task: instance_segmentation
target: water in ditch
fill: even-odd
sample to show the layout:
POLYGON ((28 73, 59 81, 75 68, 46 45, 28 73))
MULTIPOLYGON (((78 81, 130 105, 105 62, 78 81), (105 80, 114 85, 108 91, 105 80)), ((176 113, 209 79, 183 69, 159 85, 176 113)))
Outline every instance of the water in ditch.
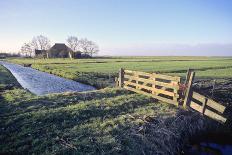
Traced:
POLYGON ((206 135, 203 135, 194 139, 192 139, 190 144, 184 151, 183 155, 232 155, 232 134, 224 133, 210 133, 206 135))
POLYGON ((39 71, 29 67, 24 67, 20 65, 15 64, 2 61, 0 61, 0 65, 2 65, 8 69, 14 76, 21 85, 24 88, 37 95, 44 95, 53 93, 72 92, 79 92, 86 91, 95 90, 95 88, 89 85, 84 84, 71 80, 63 78, 47 73, 39 71))

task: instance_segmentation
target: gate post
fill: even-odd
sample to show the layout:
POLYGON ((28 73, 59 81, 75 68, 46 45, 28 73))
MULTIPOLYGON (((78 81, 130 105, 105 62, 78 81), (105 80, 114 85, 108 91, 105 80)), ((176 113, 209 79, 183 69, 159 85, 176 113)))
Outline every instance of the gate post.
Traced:
POLYGON ((184 99, 183 107, 186 108, 187 104, 188 106, 190 101, 191 101, 191 97, 192 91, 191 89, 193 81, 195 76, 195 72, 194 72, 190 70, 189 69, 187 76, 188 79, 186 79, 186 83, 184 84, 187 84, 187 89, 185 93, 184 94, 185 98, 184 99), (189 75, 189 79, 188 77, 189 75))
POLYGON ((122 68, 120 68, 119 73, 118 86, 122 88, 123 87, 124 75, 124 69, 122 68))

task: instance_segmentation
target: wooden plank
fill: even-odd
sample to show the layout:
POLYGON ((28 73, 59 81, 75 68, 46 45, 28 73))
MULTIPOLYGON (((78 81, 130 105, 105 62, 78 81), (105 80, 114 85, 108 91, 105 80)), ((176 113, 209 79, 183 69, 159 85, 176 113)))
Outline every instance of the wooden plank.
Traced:
POLYGON ((207 106, 208 106, 220 112, 221 113, 223 113, 224 112, 226 107, 210 99, 208 99, 207 106))
MULTIPOLYGON (((207 101, 206 105, 220 112, 221 113, 223 113, 224 112, 226 107, 216 102, 211 99, 207 98, 208 101, 207 101)), ((198 93, 194 92, 193 91, 193 96, 192 97, 198 100, 203 103, 205 102, 206 97, 198 93)))
POLYGON ((162 86, 167 88, 171 88, 179 90, 179 85, 177 84, 170 84, 158 81, 155 81, 155 85, 162 86))
POLYGON ((168 88, 176 89, 179 90, 179 85, 175 83, 166 83, 158 81, 153 80, 153 78, 151 79, 146 79, 133 76, 129 75, 124 75, 125 79, 126 77, 125 81, 128 81, 137 80, 141 82, 144 82, 160 86, 168 88), (129 80, 126 80, 127 79, 129 80))
POLYGON ((225 117, 221 116, 218 114, 208 109, 206 109, 204 115, 205 115, 213 119, 222 123, 225 123, 227 119, 225 117))
POLYGON ((193 109, 201 113, 202 111, 202 106, 192 101, 191 101, 189 106, 193 109))
POLYGON ((183 84, 187 85, 191 74, 191 72, 195 71, 194 70, 189 68, 186 75, 185 83, 183 84))
POLYGON ((146 89, 152 91, 153 89, 153 88, 148 86, 142 85, 135 83, 127 81, 124 81, 124 84, 127 85, 131 85, 136 87, 137 89, 137 87, 146 89))
POLYGON ((191 96, 192 90, 191 89, 195 74, 195 72, 191 72, 188 84, 187 91, 186 92, 184 101, 183 105, 184 109, 187 105, 188 107, 188 105, 191 100, 191 96))
POLYGON ((205 102, 206 97, 202 95, 198 94, 200 93, 193 92, 192 94, 192 98, 193 98, 203 103, 205 102))
POLYGON ((137 89, 141 89, 141 88, 149 90, 152 92, 153 92, 154 90, 155 94, 159 95, 157 94, 164 94, 172 97, 176 96, 174 97, 178 97, 179 95, 172 92, 167 91, 160 89, 155 88, 143 85, 137 84, 132 82, 126 81, 124 81, 124 84, 128 86, 129 85, 135 86, 137 89))
POLYGON ((124 70, 125 74, 137 74, 143 76, 149 76, 147 77, 153 76, 151 75, 153 74, 149 73, 138 71, 124 70))
POLYGON ((160 74, 154 73, 153 72, 152 77, 157 78, 168 80, 173 81, 180 82, 180 77, 176 76, 172 76, 160 74))
POLYGON ((201 112, 203 115, 206 109, 206 104, 208 100, 206 97, 205 100, 202 104, 202 108, 201 112))
POLYGON ((178 102, 174 101, 170 99, 164 98, 163 97, 148 93, 144 92, 145 91, 137 90, 137 89, 126 86, 124 86, 125 89, 135 92, 141 94, 149 96, 157 99, 164 102, 171 104, 178 105, 178 102))
POLYGON ((137 74, 143 76, 147 76, 155 78, 158 78, 168 80, 180 82, 180 77, 176 76, 172 76, 160 74, 154 73, 149 73, 138 71, 124 70, 125 74, 137 74))

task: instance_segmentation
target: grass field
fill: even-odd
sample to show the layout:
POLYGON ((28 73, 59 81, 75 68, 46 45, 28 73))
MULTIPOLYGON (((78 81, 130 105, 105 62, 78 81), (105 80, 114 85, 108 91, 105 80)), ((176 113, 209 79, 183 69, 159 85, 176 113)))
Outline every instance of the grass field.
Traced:
POLYGON ((0 112, 0 124, 1 128, 0 137, 0 153, 41 154, 112 154, 117 154, 121 153, 132 154, 153 151, 158 151, 164 154, 172 152, 179 152, 178 147, 165 148, 164 144, 168 141, 171 136, 176 141, 180 142, 180 137, 169 134, 167 135, 166 131, 170 132, 177 128, 176 124, 171 124, 176 128, 172 128, 165 122, 177 120, 177 108, 168 104, 158 103, 154 100, 145 96, 137 94, 132 94, 125 90, 108 88, 96 91, 83 93, 70 93, 49 95, 40 97, 36 96, 21 88, 14 78, 4 67, 0 66, 0 72, 1 74, 0 81, 2 85, 1 89, 0 112), (146 130, 147 138, 144 134, 147 122, 155 119, 156 125, 163 127, 164 131, 158 128, 154 131, 146 130), (157 136, 156 140, 150 139, 149 133, 157 136), (162 150, 154 150, 158 147, 162 147, 162 150), (157 145, 158 141, 164 143, 157 145), (162 135, 167 137, 161 139, 162 135), (155 141, 157 144, 153 144, 155 141), (151 147, 151 144, 155 147, 151 147))
POLYGON ((218 78, 232 78, 232 57, 112 57, 114 58, 102 59, 80 59, 76 60, 64 59, 25 59, 11 59, 8 61, 20 64, 27 63, 32 64, 32 67, 37 69, 43 71, 74 80, 92 85, 98 88, 103 88, 108 86, 112 86, 112 84, 117 73, 120 68, 150 72, 159 72, 174 75, 178 75, 184 77, 188 68, 192 68, 195 69, 197 78, 209 78, 213 79, 218 78))
MULTIPOLYGON (((0 98, 0 142, 0 154, 9 153, 32 154, 122 154, 155 154, 170 155, 180 153, 191 137, 207 131, 226 130, 219 124, 202 116, 197 113, 183 110, 171 105, 159 102, 146 96, 131 93, 123 89, 111 88, 107 88, 91 92, 54 94, 38 97, 23 89, 19 85, 16 80, 4 67, 0 66, 0 98)), ((226 89, 215 89, 214 93, 215 99, 228 104, 231 100, 231 87, 223 80, 232 78, 232 58, 208 57, 135 57, 131 58, 127 57, 119 57, 108 59, 83 59, 79 60, 59 59, 51 59, 47 60, 39 59, 9 59, 7 60, 18 64, 33 63, 32 67, 36 69, 93 85, 99 88, 111 86, 119 68, 121 67, 134 70, 138 70, 150 72, 160 72, 184 76, 187 68, 195 68, 197 72, 196 76, 199 78, 207 78, 220 79, 226 89)), ((197 89, 203 93, 210 94, 209 85, 199 84, 197 89)))

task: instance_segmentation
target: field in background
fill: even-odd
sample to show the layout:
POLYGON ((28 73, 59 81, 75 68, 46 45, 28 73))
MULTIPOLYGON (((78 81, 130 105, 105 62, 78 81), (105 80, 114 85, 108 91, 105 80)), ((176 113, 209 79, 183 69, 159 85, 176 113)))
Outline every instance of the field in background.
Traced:
POLYGON ((107 58, 91 59, 77 59, 73 60, 67 59, 9 59, 8 61, 15 63, 22 64, 26 63, 31 64, 33 68, 50 73, 77 81, 92 85, 98 88, 103 88, 109 86, 111 86, 114 81, 114 77, 117 76, 117 73, 120 68, 124 68, 132 70, 144 71, 149 72, 158 72, 185 77, 186 71, 189 67, 195 69, 196 73, 196 78, 200 79, 203 78, 208 78, 212 79, 219 78, 232 78, 232 57, 114 57, 106 59, 107 58))

